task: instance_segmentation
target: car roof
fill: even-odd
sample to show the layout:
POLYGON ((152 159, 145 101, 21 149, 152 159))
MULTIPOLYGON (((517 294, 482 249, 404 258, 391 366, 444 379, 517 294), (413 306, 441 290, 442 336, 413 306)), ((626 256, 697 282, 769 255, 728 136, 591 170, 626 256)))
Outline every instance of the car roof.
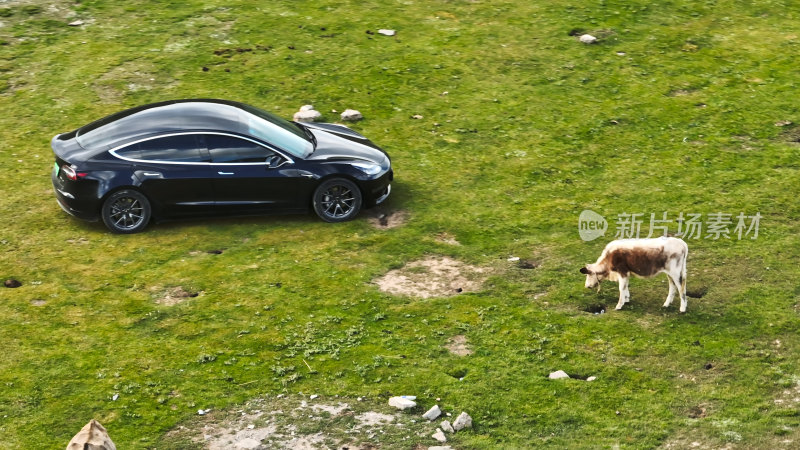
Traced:
POLYGON ((242 112, 254 108, 238 102, 214 99, 185 99, 167 101, 140 106, 119 112, 93 122, 76 130, 76 138, 81 147, 87 150, 107 150, 151 136, 172 132, 195 131, 217 131, 247 134, 247 120, 242 112))

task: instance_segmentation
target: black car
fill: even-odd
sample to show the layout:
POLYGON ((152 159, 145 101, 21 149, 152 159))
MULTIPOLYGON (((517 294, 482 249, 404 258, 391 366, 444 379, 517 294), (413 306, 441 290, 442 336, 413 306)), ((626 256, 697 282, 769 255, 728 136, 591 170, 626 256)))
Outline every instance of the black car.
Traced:
POLYGON ((249 105, 226 100, 195 99, 169 101, 141 106, 114 114, 67 133, 56 135, 51 142, 55 157, 52 180, 58 202, 67 213, 86 220, 102 219, 111 232, 130 233, 141 231, 152 218, 163 219, 215 214, 230 215, 306 212, 312 209, 325 221, 338 222, 353 219, 361 209, 379 204, 388 197, 393 176, 389 155, 365 137, 342 125, 291 122, 249 105))

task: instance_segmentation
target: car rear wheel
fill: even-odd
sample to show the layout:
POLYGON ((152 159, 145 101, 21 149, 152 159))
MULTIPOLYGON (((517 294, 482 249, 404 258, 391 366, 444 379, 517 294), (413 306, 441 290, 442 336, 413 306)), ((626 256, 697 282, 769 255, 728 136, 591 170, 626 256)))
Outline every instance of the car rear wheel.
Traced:
POLYGON ((103 205, 101 213, 103 221, 108 228, 114 233, 126 234, 135 233, 143 230, 149 222, 151 217, 151 208, 148 200, 143 194, 134 190, 126 189, 114 193, 106 199, 103 205))
POLYGON ((316 213, 321 219, 327 222, 340 222, 349 220, 355 217, 361 209, 362 197, 360 190, 356 184, 348 180, 340 178, 336 178, 324 182, 317 187, 313 196, 313 206, 316 213))

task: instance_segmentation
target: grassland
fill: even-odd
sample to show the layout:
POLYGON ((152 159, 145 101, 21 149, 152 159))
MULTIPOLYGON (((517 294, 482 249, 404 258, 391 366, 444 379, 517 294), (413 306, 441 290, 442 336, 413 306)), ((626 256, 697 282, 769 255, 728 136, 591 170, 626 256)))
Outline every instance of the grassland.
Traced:
POLYGON ((369 398, 382 405, 389 395, 416 394, 423 409, 436 403, 472 414, 476 427, 451 439, 456 448, 530 447, 573 448, 683 448, 695 441, 706 447, 764 448, 800 446, 798 278, 800 158, 797 94, 800 4, 792 1, 588 1, 271 2, 11 1, 0 3, 0 187, 0 278, 21 280, 23 287, 0 291, 0 448, 61 448, 92 417, 104 423, 119 448, 169 448, 164 434, 208 407, 221 411, 262 395, 309 393, 369 398), (309 102, 335 122, 334 110, 359 109, 366 118, 353 127, 388 149, 397 177, 387 209, 408 211, 408 223, 390 230, 375 229, 363 218, 334 226, 306 216, 194 221, 154 225, 146 233, 121 237, 64 215, 51 195, 49 138, 121 109, 158 100, 189 97, 227 98, 257 105, 286 117, 309 102), (690 299, 688 314, 660 308, 667 290, 665 280, 632 282, 632 303, 622 311, 596 315, 583 311, 597 304, 614 305, 616 294, 611 284, 598 294, 584 289, 578 269, 598 256, 620 213, 762 214, 758 239, 690 239, 689 289, 708 289, 703 299, 690 299), (392 269, 430 255, 448 256, 491 271, 480 292, 424 300, 381 293, 371 281, 392 269), (587 208, 606 216, 612 228, 604 239, 584 243, 578 236, 578 215, 587 208), (474 355, 452 356, 443 346, 454 335, 466 335, 474 355), (156 300, 175 287, 201 295, 171 307, 156 300), (559 369, 599 379, 550 382, 546 374, 559 369), (511 255, 536 261, 540 267, 527 271, 506 260, 511 255), (601 38, 596 45, 582 45, 574 35, 585 31, 601 38), (437 241, 440 232, 456 238, 460 246, 437 241), (395 38, 374 34, 380 28, 396 29, 395 38))

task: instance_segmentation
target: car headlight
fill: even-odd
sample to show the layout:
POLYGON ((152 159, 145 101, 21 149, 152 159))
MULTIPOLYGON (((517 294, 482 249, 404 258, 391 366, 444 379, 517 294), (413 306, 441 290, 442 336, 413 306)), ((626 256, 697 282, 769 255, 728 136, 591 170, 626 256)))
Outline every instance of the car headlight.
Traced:
POLYGON ((375 175, 381 172, 381 167, 379 164, 364 162, 354 162, 350 164, 356 168, 357 168, 363 172, 368 175, 375 175))

